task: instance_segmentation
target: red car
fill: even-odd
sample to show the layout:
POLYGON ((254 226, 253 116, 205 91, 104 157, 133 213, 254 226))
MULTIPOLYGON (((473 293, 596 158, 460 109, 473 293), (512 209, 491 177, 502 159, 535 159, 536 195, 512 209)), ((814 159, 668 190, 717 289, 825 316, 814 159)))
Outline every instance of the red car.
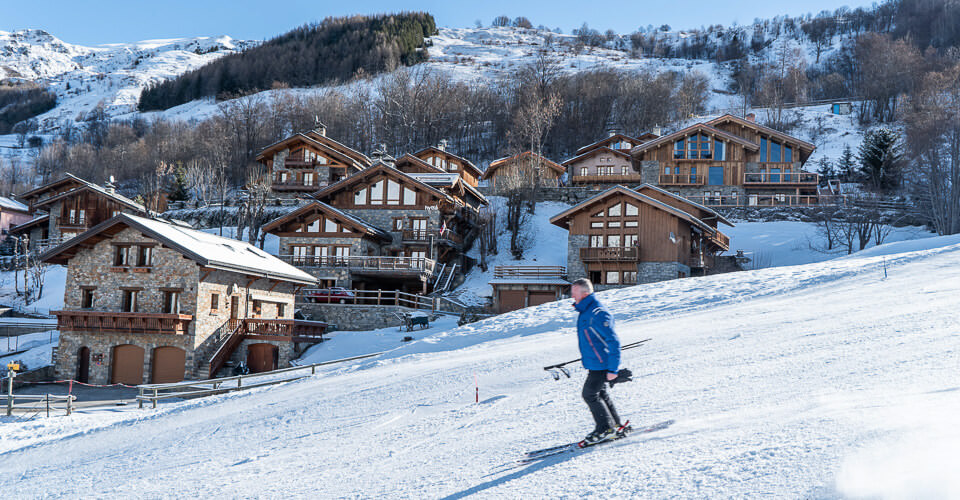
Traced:
POLYGON ((318 303, 333 303, 337 302, 342 304, 348 302, 346 301, 355 297, 354 293, 342 287, 333 287, 326 289, 312 289, 304 291, 304 296, 307 302, 318 303))

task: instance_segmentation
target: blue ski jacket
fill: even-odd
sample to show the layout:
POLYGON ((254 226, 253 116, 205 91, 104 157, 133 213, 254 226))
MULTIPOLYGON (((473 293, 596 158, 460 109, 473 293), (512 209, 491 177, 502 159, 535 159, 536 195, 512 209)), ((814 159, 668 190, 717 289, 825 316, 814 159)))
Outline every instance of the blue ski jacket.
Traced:
POLYGON ((579 313, 577 324, 578 343, 584 369, 605 372, 618 373, 620 358, 620 341, 614 330, 614 320, 609 311, 591 294, 573 306, 579 313))

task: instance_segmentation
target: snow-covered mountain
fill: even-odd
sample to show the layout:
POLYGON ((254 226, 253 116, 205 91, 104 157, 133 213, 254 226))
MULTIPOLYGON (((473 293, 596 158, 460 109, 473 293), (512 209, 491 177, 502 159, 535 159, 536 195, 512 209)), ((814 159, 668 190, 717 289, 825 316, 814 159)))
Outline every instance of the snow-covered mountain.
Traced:
POLYGON ((173 77, 201 66, 223 55, 238 51, 257 43, 232 39, 228 36, 166 39, 92 46, 70 44, 43 30, 32 29, 10 32, 0 31, 0 80, 8 79, 34 81, 50 88, 58 97, 58 107, 38 117, 41 127, 46 130, 55 129, 59 121, 80 119, 103 102, 107 115, 116 116, 127 114, 135 110, 142 88, 151 83, 173 77))

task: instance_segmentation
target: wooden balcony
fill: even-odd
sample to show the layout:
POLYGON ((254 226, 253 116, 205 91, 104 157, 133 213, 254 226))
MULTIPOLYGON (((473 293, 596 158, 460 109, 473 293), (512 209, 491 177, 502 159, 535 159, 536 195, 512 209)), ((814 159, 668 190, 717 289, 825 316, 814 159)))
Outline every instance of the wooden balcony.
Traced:
POLYGON ((315 168, 318 164, 323 165, 320 163, 316 160, 306 160, 300 156, 288 156, 283 163, 284 168, 315 168))
POLYGON ((462 238, 448 229, 443 231, 437 230, 406 229, 402 231, 402 240, 405 242, 419 243, 420 242, 427 243, 432 239, 437 242, 445 242, 460 245, 463 243, 462 238))
POLYGON ((327 323, 316 321, 285 319, 269 319, 249 318, 244 320, 244 326, 243 330, 246 336, 283 337, 293 338, 294 341, 320 342, 327 327, 327 323))
POLYGON ((311 256, 279 255, 281 260, 297 267, 318 268, 328 267, 337 268, 347 268, 354 272, 390 274, 432 274, 435 266, 435 261, 429 258, 409 257, 355 256, 311 256))
POLYGON ((565 266, 496 266, 494 272, 494 279, 542 280, 547 279, 563 279, 567 273, 565 266))
POLYGON ((642 182, 642 176, 638 172, 624 175, 623 174, 601 175, 575 175, 571 176, 571 182, 575 184, 594 183, 637 183, 642 182))
POLYGON ((605 247, 601 248, 580 248, 580 258, 584 262, 606 261, 625 262, 638 262, 640 259, 640 251, 639 247, 605 247))
POLYGON ((708 242, 720 248, 725 251, 729 249, 729 237, 718 231, 713 235, 707 236, 708 242))
POLYGON ((58 330, 63 331, 73 331, 99 333, 156 334, 171 335, 182 335, 188 332, 189 323, 193 319, 193 315, 179 314, 166 314, 158 313, 89 311, 83 310, 64 310, 52 312, 58 319, 58 330))
POLYGON ((658 184, 662 186, 700 186, 705 184, 705 176, 693 174, 661 174, 658 180, 658 184))
MULTIPOLYGON (((819 183, 819 174, 808 172, 782 172, 778 173, 764 172, 756 173, 744 173, 744 187, 780 187, 789 186, 808 187, 815 188, 819 183)), ((766 164, 769 169, 771 164, 766 164)))
POLYGON ((309 182, 301 180, 293 179, 288 177, 286 180, 282 180, 279 176, 275 176, 270 187, 275 191, 315 191, 327 185, 327 183, 315 178, 309 182))
POLYGON ((60 216, 56 218, 56 223, 59 228, 83 229, 89 227, 89 219, 82 217, 78 217, 60 216))

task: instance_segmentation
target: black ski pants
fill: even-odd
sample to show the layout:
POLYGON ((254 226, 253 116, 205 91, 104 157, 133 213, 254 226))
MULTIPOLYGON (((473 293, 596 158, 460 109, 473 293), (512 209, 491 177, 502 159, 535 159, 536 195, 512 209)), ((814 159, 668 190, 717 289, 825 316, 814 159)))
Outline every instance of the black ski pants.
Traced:
POLYGON ((595 430, 605 430, 611 428, 618 427, 621 423, 620 418, 609 396, 607 389, 606 371, 600 371, 590 370, 583 387, 582 396, 590 410, 596 425, 595 430))

